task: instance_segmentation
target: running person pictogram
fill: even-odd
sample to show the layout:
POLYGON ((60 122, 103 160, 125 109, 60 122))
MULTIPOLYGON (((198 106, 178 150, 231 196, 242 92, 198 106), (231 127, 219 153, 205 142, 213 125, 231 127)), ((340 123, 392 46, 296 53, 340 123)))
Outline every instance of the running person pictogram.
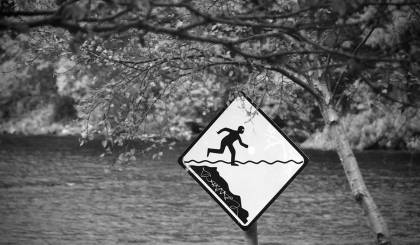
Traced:
POLYGON ((230 133, 221 140, 220 148, 216 149, 208 148, 207 153, 207 157, 208 157, 210 153, 222 154, 227 146, 231 154, 231 165, 233 166, 237 166, 239 165, 235 163, 235 156, 236 152, 234 146, 233 148, 233 143, 237 140, 239 141, 240 145, 248 149, 248 145, 242 142, 240 136, 244 131, 244 127, 239 125, 238 130, 234 130, 229 128, 224 128, 218 131, 217 133, 219 134, 224 131, 228 131, 226 132, 230 133))

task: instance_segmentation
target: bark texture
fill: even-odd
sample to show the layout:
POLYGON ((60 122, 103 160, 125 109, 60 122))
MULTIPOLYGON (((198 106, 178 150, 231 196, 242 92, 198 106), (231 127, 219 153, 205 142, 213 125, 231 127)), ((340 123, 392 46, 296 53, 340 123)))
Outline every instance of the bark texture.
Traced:
POLYGON ((329 128, 331 138, 335 140, 335 148, 339 156, 352 192, 352 194, 355 200, 362 208, 370 226, 376 236, 376 243, 382 245, 389 245, 391 244, 389 232, 385 221, 373 199, 366 186, 361 173, 356 159, 352 149, 351 149, 349 141, 342 126, 339 121, 339 118, 336 112, 332 107, 325 104, 321 104, 321 110, 325 121, 329 128))

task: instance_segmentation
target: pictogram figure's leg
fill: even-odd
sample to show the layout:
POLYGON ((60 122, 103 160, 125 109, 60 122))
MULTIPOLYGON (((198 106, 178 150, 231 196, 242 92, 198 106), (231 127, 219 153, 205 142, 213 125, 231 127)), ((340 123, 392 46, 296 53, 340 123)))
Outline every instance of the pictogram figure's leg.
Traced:
POLYGON ((226 146, 225 144, 222 144, 219 149, 216 149, 208 148, 207 153, 207 157, 208 157, 210 153, 222 154, 223 153, 226 146))
POLYGON ((235 163, 235 158, 236 152, 233 146, 234 145, 229 145, 228 148, 230 150, 231 154, 231 165, 233 166, 237 166, 239 165, 235 163))

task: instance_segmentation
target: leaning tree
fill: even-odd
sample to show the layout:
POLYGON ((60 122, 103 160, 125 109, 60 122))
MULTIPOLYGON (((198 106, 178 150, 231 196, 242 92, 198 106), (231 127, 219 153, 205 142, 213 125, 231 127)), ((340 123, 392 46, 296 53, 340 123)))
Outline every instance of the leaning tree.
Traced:
MULTIPOLYGON (((100 79, 97 92, 90 101, 91 111, 99 106, 106 111, 105 131, 129 137, 145 122, 147 116, 158 109, 156 103, 169 98, 171 93, 180 89, 192 80, 205 84, 207 79, 197 74, 204 71, 209 75, 225 72, 227 78, 234 76, 236 80, 251 80, 263 72, 271 81, 281 77, 298 85, 316 102, 339 156, 354 198, 364 211, 378 244, 390 244, 390 236, 386 223, 365 184, 340 119, 347 112, 344 104, 350 102, 355 88, 363 83, 374 93, 404 107, 418 107, 416 96, 420 88, 420 40, 420 4, 415 0, 357 0, 353 1, 337 0, 277 0, 224 1, 176 0, 170 1, 148 0, 61 0, 38 3, 36 9, 26 3, 16 4, 10 0, 2 2, 0 30, 9 36, 41 29, 48 30, 64 29, 68 31, 64 36, 69 37, 69 47, 81 60, 97 62, 88 69, 97 69, 103 65, 111 65, 115 67, 97 75, 100 79), (132 97, 133 91, 141 92, 141 97, 132 97), (108 116, 114 110, 115 117, 108 116)), ((226 90, 233 87, 229 84, 221 84, 226 90)), ((272 90, 276 83, 264 89, 272 90)), ((175 115, 183 110, 176 107, 175 115)), ((167 103, 175 103, 176 97, 167 103)))

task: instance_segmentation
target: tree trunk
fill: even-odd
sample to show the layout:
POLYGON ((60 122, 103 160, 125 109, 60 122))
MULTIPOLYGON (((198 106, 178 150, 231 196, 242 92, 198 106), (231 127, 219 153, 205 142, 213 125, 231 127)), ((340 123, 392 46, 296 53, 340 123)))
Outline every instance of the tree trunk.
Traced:
POLYGON ((352 192, 352 194, 356 201, 364 211, 364 213, 367 217, 369 225, 375 234, 377 244, 386 245, 391 244, 389 232, 386 223, 368 190, 365 184, 356 159, 344 130, 338 119, 339 119, 337 113, 332 106, 320 102, 320 106, 324 120, 329 127, 330 137, 335 140, 336 151, 339 156, 352 192))

